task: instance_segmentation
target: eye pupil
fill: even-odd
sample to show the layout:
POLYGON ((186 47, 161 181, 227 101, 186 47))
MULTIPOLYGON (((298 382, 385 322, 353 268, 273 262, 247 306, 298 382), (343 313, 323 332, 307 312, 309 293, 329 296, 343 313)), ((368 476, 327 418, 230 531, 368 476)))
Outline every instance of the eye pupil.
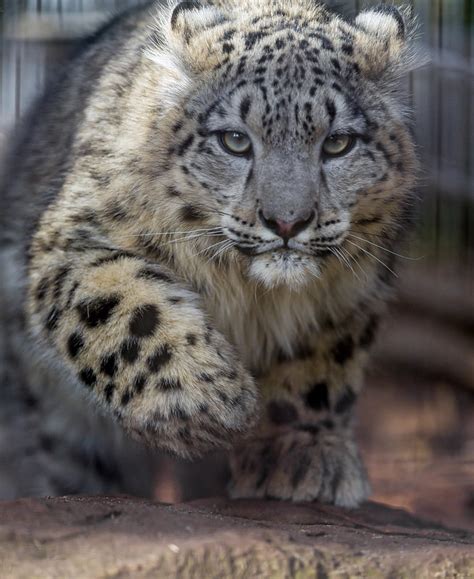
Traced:
POLYGON ((221 133, 220 138, 221 143, 224 149, 228 152, 234 155, 241 156, 247 155, 251 149, 251 142, 249 137, 243 133, 236 131, 228 131, 221 133))

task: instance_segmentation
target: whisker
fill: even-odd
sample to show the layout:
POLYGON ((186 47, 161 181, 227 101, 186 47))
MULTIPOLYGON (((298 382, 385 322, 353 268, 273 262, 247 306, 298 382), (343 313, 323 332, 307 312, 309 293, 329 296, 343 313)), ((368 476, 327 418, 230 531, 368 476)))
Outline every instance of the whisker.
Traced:
POLYGON ((412 261, 418 261, 424 258, 422 257, 415 258, 402 255, 395 252, 375 243, 365 239, 357 236, 350 233, 348 233, 348 236, 352 237, 361 241, 365 242, 382 250, 388 253, 398 257, 404 259, 412 261))
MULTIPOLYGON (((342 247, 338 247, 340 248, 337 248, 337 252, 339 253, 346 264, 358 281, 362 281, 359 276, 355 271, 353 267, 352 266, 350 259, 347 257, 346 252, 344 252, 342 247)), ((349 253, 349 257, 351 257, 349 253)))
POLYGON ((212 228, 206 228, 191 230, 187 230, 168 232, 157 233, 157 235, 165 235, 169 236, 177 234, 197 233, 206 232, 215 232, 222 231, 222 227, 214 227, 212 228))
POLYGON ((366 271, 363 268, 358 259, 345 248, 340 246, 339 250, 345 254, 349 260, 351 260, 356 265, 357 265, 360 270, 364 275, 366 280, 369 280, 368 275, 366 271))
POLYGON ((337 255, 341 255, 340 256, 343 262, 344 263, 349 267, 350 267, 350 263, 347 259, 345 255, 340 251, 340 248, 336 248, 335 246, 334 251, 336 251, 337 255))
POLYGON ((163 236, 170 236, 174 235, 207 232, 216 233, 223 230, 219 227, 214 227, 212 228, 200 229, 192 230, 188 230, 165 232, 153 232, 136 234, 132 234, 117 236, 119 238, 146 237, 163 236))
POLYGON ((224 239, 226 240, 222 240, 208 247, 195 254, 195 258, 196 257, 211 250, 211 249, 229 241, 230 240, 224 239))
POLYGON ((376 238, 381 239, 389 239, 387 235, 383 236, 385 235, 369 232, 364 230, 360 230, 353 228, 352 228, 348 231, 355 233, 363 235, 367 235, 367 236, 376 238))
POLYGON ((344 265, 341 259, 339 254, 337 252, 336 254, 335 248, 329 247, 330 252, 337 258, 338 262, 342 265, 344 265))
POLYGON ((209 258, 208 262, 212 259, 222 258, 222 254, 227 250, 234 246, 235 244, 234 242, 229 240, 223 247, 219 249, 209 258))
POLYGON ((172 240, 162 244, 164 246, 171 245, 184 242, 203 238, 201 239, 212 237, 219 237, 223 235, 222 233, 213 233, 209 234, 198 234, 187 236, 172 240))
POLYGON ((352 245, 353 245, 366 254, 374 259, 379 263, 397 278, 399 277, 393 270, 380 259, 372 253, 369 251, 363 248, 359 245, 349 240, 346 241, 352 245))

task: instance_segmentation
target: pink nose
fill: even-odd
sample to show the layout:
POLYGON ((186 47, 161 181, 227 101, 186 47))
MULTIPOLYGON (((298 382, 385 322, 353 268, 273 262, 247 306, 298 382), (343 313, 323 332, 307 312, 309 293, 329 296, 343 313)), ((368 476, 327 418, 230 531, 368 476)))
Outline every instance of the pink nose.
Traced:
POLYGON ((313 211, 308 218, 289 222, 278 219, 273 220, 265 217, 262 211, 260 213, 260 218, 264 225, 283 239, 287 240, 297 235, 307 227, 313 219, 314 215, 313 211))
POLYGON ((298 228, 299 221, 287 222, 280 220, 275 221, 276 226, 275 229, 277 234, 281 237, 286 238, 290 238, 296 235, 296 231, 298 228))

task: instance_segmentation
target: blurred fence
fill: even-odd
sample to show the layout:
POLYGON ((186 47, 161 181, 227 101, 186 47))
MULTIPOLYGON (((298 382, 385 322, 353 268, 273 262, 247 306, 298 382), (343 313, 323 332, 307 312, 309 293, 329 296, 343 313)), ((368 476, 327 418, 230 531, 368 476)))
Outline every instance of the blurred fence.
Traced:
MULTIPOLYGON (((410 6, 418 16, 420 43, 428 46, 432 64, 412 74, 409 81, 415 112, 417 138, 423 163, 422 188, 424 208, 419 237, 425 253, 432 257, 447 258, 463 266, 474 263, 474 0, 413 0, 392 3, 410 6)), ((43 85, 49 73, 55 69, 79 37, 91 31, 111 14, 144 2, 143 0, 0 0, 0 22, 2 30, 0 64, 0 132, 4 134, 26 110, 43 85)), ((352 16, 363 7, 380 3, 380 0, 328 0, 346 15, 352 16)))

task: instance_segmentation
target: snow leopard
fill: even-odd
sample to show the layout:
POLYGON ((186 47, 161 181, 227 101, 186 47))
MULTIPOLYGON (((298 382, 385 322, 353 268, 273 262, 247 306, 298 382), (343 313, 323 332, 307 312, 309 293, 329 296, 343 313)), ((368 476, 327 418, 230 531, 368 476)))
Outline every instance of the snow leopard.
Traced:
POLYGON ((351 21, 313 0, 212 0, 152 2, 118 16, 85 41, 27 116, 5 160, 1 187, 2 275, 2 407, 0 411, 0 494, 7 496, 152 492, 151 448, 192 459, 219 447, 229 452, 230 497, 314 501, 354 508, 369 496, 369 483, 354 437, 354 410, 377 327, 393 285, 394 256, 409 224, 418 164, 404 79, 416 62, 410 15, 387 3, 363 10, 351 21))

